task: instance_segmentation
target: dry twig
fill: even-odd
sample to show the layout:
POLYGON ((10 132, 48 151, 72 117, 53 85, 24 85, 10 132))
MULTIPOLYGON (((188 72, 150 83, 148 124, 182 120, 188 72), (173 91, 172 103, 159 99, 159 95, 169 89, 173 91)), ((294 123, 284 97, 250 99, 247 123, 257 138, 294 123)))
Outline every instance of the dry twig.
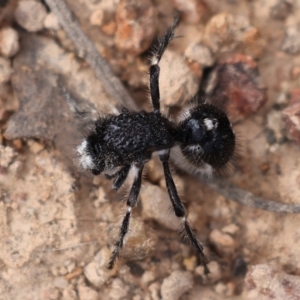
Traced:
POLYGON ((66 4, 64 0, 46 0, 47 5, 48 5, 57 18, 59 22, 75 45, 80 56, 83 57, 94 71, 97 77, 103 85, 107 93, 109 93, 119 103, 121 103, 128 108, 136 109, 136 106, 133 100, 119 79, 114 73, 110 66, 98 51, 95 45, 81 29, 79 24, 66 4))

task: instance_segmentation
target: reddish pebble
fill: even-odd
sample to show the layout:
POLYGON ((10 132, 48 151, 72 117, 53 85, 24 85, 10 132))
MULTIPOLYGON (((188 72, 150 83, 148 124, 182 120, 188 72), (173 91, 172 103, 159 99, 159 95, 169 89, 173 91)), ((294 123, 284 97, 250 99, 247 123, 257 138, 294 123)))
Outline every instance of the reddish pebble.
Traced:
POLYGON ((211 102, 226 109, 229 115, 235 119, 239 119, 247 117, 252 114, 256 113, 267 101, 266 89, 262 83, 260 75, 255 61, 251 57, 240 54, 237 54, 229 59, 218 64, 212 72, 210 76, 210 81, 208 85, 210 90, 209 93, 211 102))
POLYGON ((290 93, 290 101, 289 106, 291 106, 295 104, 300 103, 300 88, 297 88, 293 90, 290 93))

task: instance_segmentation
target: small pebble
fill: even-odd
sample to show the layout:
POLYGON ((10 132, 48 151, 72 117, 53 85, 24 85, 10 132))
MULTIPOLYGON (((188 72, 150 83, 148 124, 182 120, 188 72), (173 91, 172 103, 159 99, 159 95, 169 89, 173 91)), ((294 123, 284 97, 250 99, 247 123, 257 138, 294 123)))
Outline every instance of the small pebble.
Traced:
POLYGON ((43 144, 35 141, 34 140, 30 140, 27 142, 32 153, 37 154, 43 150, 45 148, 43 144))
POLYGON ((235 247, 235 242, 233 238, 230 235, 223 233, 220 231, 216 229, 214 229, 210 234, 209 238, 211 243, 213 243, 219 252, 220 253, 224 255, 230 255, 234 253, 235 247))
MULTIPOLYGON (((145 223, 141 220, 137 218, 131 217, 129 231, 124 242, 124 246, 120 252, 120 256, 129 260, 136 260, 143 259, 149 256, 154 250, 157 243, 157 235, 153 231, 146 227, 145 223)), ((108 235, 111 237, 119 238, 119 223, 111 229, 110 228, 108 235)))
POLYGON ((229 282, 226 284, 222 282, 218 282, 214 288, 214 289, 218 294, 229 297, 233 295, 235 286, 232 282, 229 282))
POLYGON ((286 31, 286 35, 284 41, 283 41, 281 49, 285 52, 289 54, 295 55, 300 53, 300 27, 299 25, 297 26, 292 26, 288 27, 286 31))
POLYGON ((59 23, 56 16, 52 13, 49 13, 45 19, 44 23, 44 27, 47 29, 52 30, 58 30, 60 28, 60 24, 59 23))
POLYGON ((19 36, 17 31, 9 27, 5 27, 0 30, 0 52, 4 57, 8 58, 13 56, 18 52, 19 48, 19 36))
POLYGON ((167 192, 163 190, 157 186, 146 183, 141 190, 140 196, 142 204, 143 214, 144 218, 149 219, 153 219, 162 225, 168 228, 173 230, 177 230, 180 224, 180 220, 176 217, 174 213, 170 212, 171 203, 167 192), (155 195, 155 197, 152 196, 155 195))
POLYGON ((283 125, 284 127, 282 120, 282 111, 272 110, 268 113, 267 118, 267 127, 272 131, 272 135, 274 136, 268 136, 269 141, 274 143, 279 142, 283 140, 283 125), (273 142, 272 140, 273 138, 273 142))
POLYGON ((125 0, 119 2, 118 7, 116 13, 116 17, 117 29, 115 37, 115 43, 117 47, 121 50, 132 54, 137 55, 143 52, 148 49, 153 39, 155 32, 155 28, 154 21, 155 11, 152 2, 149 0, 125 0))
POLYGON ((10 80, 12 74, 12 70, 10 60, 3 57, 0 57, 0 84, 7 82, 10 80))
POLYGON ((57 288, 51 288, 51 290, 49 290, 49 294, 47 296, 49 297, 46 297, 50 300, 56 300, 60 299, 60 290, 57 288))
POLYGON ((47 12, 45 6, 40 3, 41 2, 34 1, 28 0, 30 1, 20 1, 15 11, 15 18, 18 24, 25 29, 30 32, 36 32, 42 30, 44 27, 44 23, 47 16, 47 12))
POLYGON ((63 289, 67 288, 68 285, 68 281, 63 277, 55 277, 54 280, 54 286, 58 288, 63 289))
POLYGON ((282 119, 287 130, 287 135, 288 133, 289 138, 300 144, 300 116, 299 118, 300 112, 300 103, 290 106, 283 111, 282 112, 282 119))
POLYGON ((295 79, 299 78, 300 74, 300 66, 298 65, 297 65, 293 67, 291 73, 292 74, 292 78, 295 79))
POLYGON ((62 299, 74 300, 78 300, 79 298, 77 297, 77 293, 73 287, 71 286, 69 286, 65 289, 64 290, 62 295, 62 299))
POLYGON ((293 140, 297 143, 300 144, 300 90, 296 89, 291 92, 291 100, 289 106, 283 110, 281 115, 284 126, 287 132, 288 137, 292 140, 293 140))
POLYGON ((232 224, 228 225, 222 228, 222 232, 223 232, 232 236, 236 235, 239 230, 239 227, 235 224, 232 224))
POLYGON ((154 272, 152 271, 147 271, 149 270, 145 271, 143 275, 142 274, 142 279, 141 279, 143 284, 145 285, 149 285, 149 283, 155 280, 155 276, 156 277, 154 272))
POLYGON ((115 274, 116 268, 109 270, 107 269, 107 265, 111 254, 110 250, 106 248, 102 248, 96 255, 92 261, 87 265, 84 268, 84 274, 88 281, 98 288, 102 286, 109 278, 115 274))
POLYGON ((6 168, 11 164, 13 160, 16 155, 16 154, 12 148, 8 146, 6 146, 0 145, 0 166, 6 168))
POLYGON ((291 91, 290 92, 290 100, 289 105, 294 105, 292 104, 300 103, 300 88, 296 88, 291 91))
POLYGON ((93 26, 97 26, 100 27, 101 31, 107 35, 116 35, 117 28, 117 24, 115 19, 115 12, 110 10, 102 9, 96 9, 92 14, 90 18, 90 22, 93 26))
POLYGON ((277 0, 275 5, 271 7, 270 11, 270 15, 273 19, 280 20, 285 20, 292 11, 293 7, 291 2, 288 0, 287 1, 283 0, 277 0))
POLYGON ((281 300, 285 299, 292 300, 299 300, 300 290, 300 277, 298 276, 290 275, 285 273, 278 268, 274 266, 266 264, 260 264, 249 267, 249 271, 247 273, 245 278, 244 299, 249 300, 281 300))
POLYGON ((129 290, 129 286, 125 285, 121 279, 117 278, 116 278, 112 281, 111 286, 111 288, 108 294, 108 299, 114 300, 125 299, 129 290))
POLYGON ((161 96, 161 101, 163 105, 168 106, 183 106, 196 94, 198 87, 198 83, 196 79, 191 72, 186 62, 182 56, 178 54, 167 49, 164 53, 160 63, 160 67, 161 71, 159 80, 161 96))
POLYGON ((208 8, 205 2, 201 0, 173 0, 174 7, 181 13, 182 18, 186 23, 195 24, 201 21, 202 18, 206 16, 208 12, 208 8))
POLYGON ((214 59, 210 50, 208 47, 202 44, 198 43, 191 43, 187 48, 185 52, 185 57, 189 60, 190 60, 194 61, 198 63, 202 66, 205 67, 209 67, 213 65, 214 63, 214 59))
POLYGON ((65 275, 69 272, 67 270, 64 266, 60 266, 59 270, 59 274, 61 275, 65 275))
POLYGON ((145 172, 147 180, 151 182, 152 183, 157 183, 161 180, 164 179, 163 171, 161 163, 159 160, 159 158, 155 156, 147 163, 145 170, 145 172))
POLYGON ((76 268, 76 264, 75 261, 74 261, 70 259, 68 259, 64 264, 66 268, 68 273, 70 273, 76 268))
POLYGON ((287 92, 284 91, 280 93, 279 94, 277 98, 275 103, 276 107, 281 108, 281 109, 285 107, 286 107, 289 102, 289 97, 287 92))
MULTIPOLYGON (((189 293, 187 300, 224 300, 224 296, 222 296, 213 291, 211 287, 196 286, 196 287, 192 289, 189 293)), ((238 298, 234 300, 240 300, 242 299, 238 298)), ((228 300, 231 299, 230 297, 228 300)))
POLYGON ((161 300, 160 293, 160 289, 161 287, 159 283, 157 282, 152 283, 149 287, 149 291, 151 296, 151 300, 161 300))
POLYGON ((101 31, 107 35, 111 35, 110 36, 115 34, 116 32, 117 25, 115 25, 117 24, 113 21, 107 23, 102 26, 101 27, 101 31))
POLYGON ((78 288, 79 299, 82 300, 97 300, 99 299, 98 294, 96 291, 89 287, 83 285, 79 285, 78 288))
POLYGON ((179 299, 182 295, 193 287, 193 277, 191 273, 189 272, 180 271, 178 270, 179 271, 174 271, 170 276, 164 279, 161 288, 161 294, 163 299, 166 300, 175 300, 179 299))
POLYGON ((221 295, 225 295, 226 289, 226 285, 222 282, 218 282, 220 283, 217 283, 215 287, 214 286, 214 290, 217 291, 215 292, 221 295))
POLYGON ((253 31, 254 27, 251 26, 248 19, 244 16, 238 15, 232 15, 228 13, 220 13, 211 18, 207 24, 205 28, 205 32, 203 41, 214 53, 231 51, 244 42, 249 41, 249 31, 251 37, 252 43, 257 39, 257 34, 253 35, 253 31))
POLYGON ((100 9, 96 10, 92 13, 92 14, 90 18, 90 23, 95 26, 99 26, 103 25, 104 19, 104 10, 100 9))
POLYGON ((215 261, 211 261, 210 263, 209 261, 208 267, 210 271, 210 272, 209 276, 206 276, 204 272, 204 267, 202 266, 198 266, 195 271, 197 275, 198 274, 201 275, 205 283, 207 282, 209 283, 213 283, 221 279, 222 274, 220 265, 215 261))
POLYGON ((100 186, 98 190, 98 194, 96 199, 93 203, 93 205, 97 208, 101 207, 102 204, 103 206, 103 204, 108 202, 108 198, 107 197, 104 189, 100 186))
POLYGON ((197 263, 197 259, 196 256, 190 256, 192 257, 185 258, 183 262, 183 264, 185 267, 187 271, 194 271, 196 267, 197 263))

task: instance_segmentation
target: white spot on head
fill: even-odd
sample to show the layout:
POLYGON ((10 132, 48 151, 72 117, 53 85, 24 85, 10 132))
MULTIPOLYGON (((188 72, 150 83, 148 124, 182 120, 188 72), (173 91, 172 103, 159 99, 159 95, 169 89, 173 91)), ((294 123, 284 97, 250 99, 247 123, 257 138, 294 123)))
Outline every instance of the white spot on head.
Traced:
POLYGON ((208 118, 207 118, 205 119, 204 120, 204 124, 207 130, 209 131, 213 129, 213 128, 217 128, 218 127, 218 123, 214 118, 213 120, 208 118))
POLYGON ((85 138, 80 145, 76 148, 77 152, 79 155, 79 163, 82 168, 87 170, 95 168, 92 157, 91 156, 87 151, 87 141, 85 138))

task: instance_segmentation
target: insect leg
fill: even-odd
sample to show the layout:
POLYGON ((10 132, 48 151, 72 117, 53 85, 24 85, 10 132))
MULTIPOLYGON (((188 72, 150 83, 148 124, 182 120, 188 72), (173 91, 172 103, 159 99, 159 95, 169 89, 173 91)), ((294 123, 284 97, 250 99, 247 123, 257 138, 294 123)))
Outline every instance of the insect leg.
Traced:
POLYGON ((187 220, 186 210, 178 195, 171 173, 169 167, 169 151, 163 151, 159 156, 163 166, 166 184, 170 199, 172 203, 174 211, 176 216, 181 219, 183 227, 181 228, 186 235, 190 242, 192 246, 199 254, 201 258, 201 261, 204 267, 205 274, 209 274, 209 270, 207 266, 208 260, 203 251, 204 249, 203 245, 198 241, 196 237, 187 220))
POLYGON ((140 163, 136 163, 132 166, 135 172, 135 177, 132 186, 130 190, 129 197, 127 201, 127 212, 126 212, 122 222, 119 234, 119 238, 117 242, 115 243, 113 251, 109 261, 108 268, 111 269, 113 268, 115 262, 117 257, 119 256, 119 252, 122 247, 124 242, 124 238, 128 231, 132 208, 136 206, 140 189, 141 188, 142 174, 143 169, 144 165, 144 162, 140 163))
POLYGON ((107 179, 111 179, 115 178, 112 188, 115 190, 119 190, 119 189, 123 184, 127 177, 130 169, 130 165, 126 165, 123 167, 115 173, 111 175, 105 174, 105 176, 107 179))
POLYGON ((169 28, 168 29, 164 36, 159 41, 159 43, 157 47, 154 51, 151 61, 150 72, 150 90, 151 98, 154 109, 155 112, 159 112, 160 108, 160 103, 159 80, 160 68, 158 64, 165 50, 170 42, 174 37, 174 31, 179 22, 179 18, 175 16, 174 20, 173 25, 169 28))

